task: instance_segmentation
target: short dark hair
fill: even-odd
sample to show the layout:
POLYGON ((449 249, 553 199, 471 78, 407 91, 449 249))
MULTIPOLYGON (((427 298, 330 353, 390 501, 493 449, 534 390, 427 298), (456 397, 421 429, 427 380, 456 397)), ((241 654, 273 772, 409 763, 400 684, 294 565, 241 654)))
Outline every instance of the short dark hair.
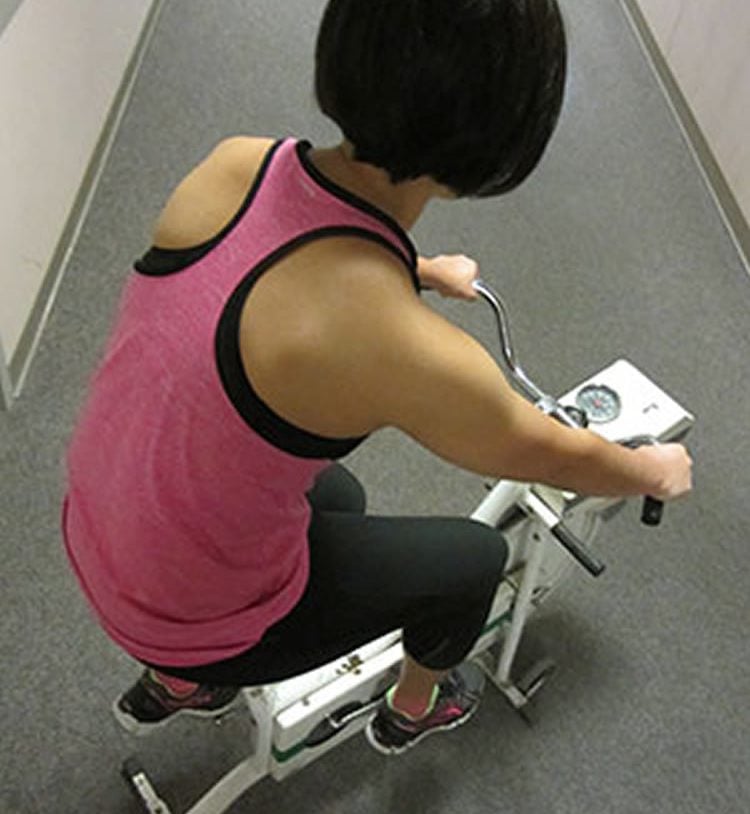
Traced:
POLYGON ((556 0, 330 0, 323 16, 316 47, 316 94, 321 110, 338 124, 345 138, 353 144, 355 158, 387 170, 394 183, 427 175, 462 196, 485 196, 509 191, 522 182, 538 163, 555 128, 563 100, 566 71, 566 42, 563 22, 556 0))

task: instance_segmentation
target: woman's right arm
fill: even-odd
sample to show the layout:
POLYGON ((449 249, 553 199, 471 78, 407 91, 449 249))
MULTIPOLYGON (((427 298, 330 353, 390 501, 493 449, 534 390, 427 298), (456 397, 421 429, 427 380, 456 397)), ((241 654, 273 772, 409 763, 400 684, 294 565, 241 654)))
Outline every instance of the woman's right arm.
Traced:
POLYGON ((461 467, 485 475, 547 484, 590 495, 621 496, 648 494, 661 499, 672 499, 688 492, 691 487, 691 461, 684 447, 674 444, 631 450, 607 441, 591 431, 566 428, 540 411, 512 389, 494 360, 474 339, 421 303, 409 303, 408 312, 394 322, 386 340, 392 355, 389 365, 380 364, 371 386, 385 423, 398 427, 437 455, 461 467))

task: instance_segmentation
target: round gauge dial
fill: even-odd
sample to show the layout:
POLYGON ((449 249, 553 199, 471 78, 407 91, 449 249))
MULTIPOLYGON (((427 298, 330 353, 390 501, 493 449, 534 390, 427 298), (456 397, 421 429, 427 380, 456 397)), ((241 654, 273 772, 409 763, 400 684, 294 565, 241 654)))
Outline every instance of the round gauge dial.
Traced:
POLYGON ((576 403, 579 408, 584 410, 589 420, 594 423, 606 423, 614 420, 619 416, 621 409, 621 403, 619 395, 612 389, 604 385, 587 385, 576 394, 576 403))

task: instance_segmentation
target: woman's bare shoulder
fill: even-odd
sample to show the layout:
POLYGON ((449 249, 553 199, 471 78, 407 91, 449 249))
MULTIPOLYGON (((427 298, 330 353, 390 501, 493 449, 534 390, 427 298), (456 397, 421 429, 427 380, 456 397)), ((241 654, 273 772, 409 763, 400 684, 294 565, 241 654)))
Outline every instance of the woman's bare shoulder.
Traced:
POLYGON ((362 397, 362 390, 370 388, 369 380, 378 374, 376 360, 390 355, 387 348, 393 339, 393 324, 410 318, 413 309, 421 307, 406 267, 384 247, 356 236, 339 236, 320 238, 294 251, 258 280, 244 306, 240 326, 240 350, 245 370, 257 393, 276 413, 311 432, 330 437, 345 437, 368 433, 378 424, 371 401, 362 397))
POLYGON ((268 151, 274 143, 273 139, 245 136, 233 136, 220 141, 202 162, 197 165, 177 186, 160 215, 155 228, 153 242, 155 246, 166 249, 190 248, 211 239, 229 223, 241 206, 259 170, 268 151))

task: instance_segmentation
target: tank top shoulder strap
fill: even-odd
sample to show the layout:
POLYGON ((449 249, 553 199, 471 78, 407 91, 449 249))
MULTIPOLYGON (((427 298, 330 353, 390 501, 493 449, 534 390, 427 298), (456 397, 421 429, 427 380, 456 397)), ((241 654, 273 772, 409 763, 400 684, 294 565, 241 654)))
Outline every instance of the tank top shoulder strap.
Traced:
POLYGON ((313 163, 309 154, 312 147, 309 141, 301 140, 293 143, 295 154, 301 170, 318 188, 321 200, 327 200, 331 215, 340 217, 346 213, 345 220, 349 222, 354 217, 362 227, 380 234, 396 249, 412 273, 415 284, 419 287, 416 277, 417 251, 410 237, 395 219, 369 202, 340 186, 321 173, 313 163))

